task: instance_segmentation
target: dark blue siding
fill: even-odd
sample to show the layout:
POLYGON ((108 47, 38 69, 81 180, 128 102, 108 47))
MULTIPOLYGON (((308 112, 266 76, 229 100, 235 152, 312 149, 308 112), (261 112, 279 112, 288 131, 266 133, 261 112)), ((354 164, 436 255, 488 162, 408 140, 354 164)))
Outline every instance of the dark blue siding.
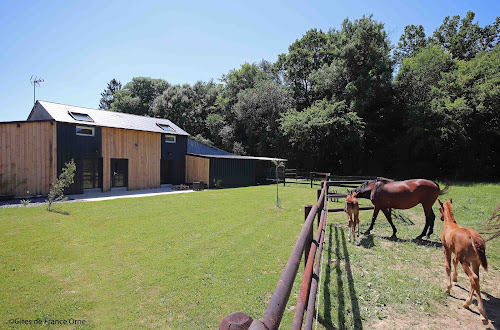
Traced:
POLYGON ((255 161, 253 160, 234 159, 218 158, 210 158, 210 185, 212 186, 217 183, 218 180, 221 180, 221 185, 224 187, 232 187, 249 186, 255 184, 255 161))
POLYGON ((161 134, 161 159, 170 160, 170 165, 168 169, 170 178, 172 182, 168 183, 176 184, 180 184, 185 182, 185 163, 187 148, 187 136, 176 136, 176 143, 167 143, 164 138, 165 134, 161 134))
MULTIPOLYGON (((83 172, 82 170, 84 158, 102 158, 102 146, 101 127, 94 127, 95 136, 82 136, 76 135, 76 124, 62 123, 57 123, 57 170, 58 176, 62 171, 63 165, 73 159, 74 159, 76 164, 76 171, 73 184, 65 190, 65 194, 74 194, 83 193, 83 172)), ((81 127, 86 125, 77 125, 81 127)))

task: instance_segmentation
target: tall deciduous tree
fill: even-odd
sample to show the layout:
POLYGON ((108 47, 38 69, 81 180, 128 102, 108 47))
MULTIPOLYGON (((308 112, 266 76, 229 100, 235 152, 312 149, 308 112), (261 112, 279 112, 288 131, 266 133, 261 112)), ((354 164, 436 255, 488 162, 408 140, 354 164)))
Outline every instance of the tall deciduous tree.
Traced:
POLYGON ((155 79, 147 77, 134 77, 131 82, 127 83, 122 90, 120 90, 114 95, 114 99, 110 110, 115 111, 140 115, 147 116, 152 116, 153 112, 152 110, 154 99, 170 86, 168 82, 162 79, 155 79))
POLYGON ((295 41, 289 48, 287 54, 280 54, 277 62, 275 66, 283 75, 285 82, 292 88, 296 102, 296 108, 300 110, 310 106, 315 100, 312 90, 314 88, 313 83, 310 78, 311 73, 319 69, 326 64, 330 64, 333 59, 333 54, 328 46, 329 39, 327 34, 320 30, 314 29, 310 29, 302 38, 295 41))
POLYGON ((460 20, 460 16, 456 15, 450 18, 449 16, 445 17, 443 24, 433 33, 433 39, 451 54, 454 59, 469 60, 473 58, 480 52, 493 48, 498 44, 500 35, 500 17, 498 17, 494 23, 481 28, 477 22, 473 22, 475 15, 473 11, 468 11, 465 17, 460 20))
POLYGON ((285 113, 290 109, 292 101, 288 91, 282 86, 272 80, 261 80, 255 83, 254 87, 243 90, 238 93, 238 101, 234 106, 238 127, 241 131, 241 138, 240 142, 244 143, 246 152, 250 154, 263 155, 268 155, 279 154, 282 152, 283 140, 279 130, 279 124, 280 116, 285 113))
POLYGON ((421 25, 407 25, 404 30, 404 34, 400 38, 397 46, 394 52, 394 58, 397 64, 401 64, 402 60, 411 56, 419 50, 426 46, 428 43, 423 26, 421 25))

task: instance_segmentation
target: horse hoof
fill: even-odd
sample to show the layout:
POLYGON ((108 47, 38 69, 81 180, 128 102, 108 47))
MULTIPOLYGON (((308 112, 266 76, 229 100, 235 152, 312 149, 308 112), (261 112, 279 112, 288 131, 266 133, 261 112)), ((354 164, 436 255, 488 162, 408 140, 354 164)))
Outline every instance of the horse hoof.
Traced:
POLYGON ((487 325, 489 323, 487 319, 482 319, 482 323, 483 325, 487 325))
POLYGON ((415 240, 422 240, 423 235, 420 235, 416 237, 415 240))
POLYGON ((366 231, 362 234, 366 235, 370 235, 370 231, 366 231))
POLYGON ((465 308, 469 308, 469 307, 471 304, 471 302, 466 301, 462 306, 465 308))
POLYGON ((390 238, 390 240, 394 240, 393 241, 397 240, 397 237, 394 233, 390 238))
POLYGON ((452 280, 454 282, 458 282, 458 280, 455 276, 452 280))

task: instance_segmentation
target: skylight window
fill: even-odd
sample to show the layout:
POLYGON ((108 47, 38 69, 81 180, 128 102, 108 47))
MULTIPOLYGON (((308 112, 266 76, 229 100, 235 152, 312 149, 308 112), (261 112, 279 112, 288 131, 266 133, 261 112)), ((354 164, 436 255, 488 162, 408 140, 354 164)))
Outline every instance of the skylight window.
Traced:
POLYGON ((170 126, 166 124, 162 124, 158 123, 157 124, 162 130, 174 132, 175 130, 170 126))
POLYGON ((94 121, 89 115, 75 112, 69 112, 69 113, 75 120, 82 121, 92 122, 94 121))

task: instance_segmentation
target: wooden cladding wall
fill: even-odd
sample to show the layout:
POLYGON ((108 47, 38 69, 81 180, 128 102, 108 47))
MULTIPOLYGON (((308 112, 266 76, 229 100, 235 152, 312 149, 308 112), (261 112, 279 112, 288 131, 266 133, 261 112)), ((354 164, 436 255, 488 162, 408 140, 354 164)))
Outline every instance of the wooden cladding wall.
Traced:
POLYGON ((158 188, 160 185, 160 170, 161 148, 161 134, 157 133, 122 129, 102 127, 102 146, 103 168, 103 191, 109 191, 111 187, 110 158, 117 158, 128 159, 128 190, 134 190, 152 188, 158 188))
POLYGON ((209 177, 210 160, 207 158, 198 157, 194 156, 186 155, 186 183, 190 183, 199 181, 203 181, 210 186, 209 177))
POLYGON ((6 123, 0 124, 0 195, 7 195, 24 196, 40 194, 44 195, 48 194, 51 185, 56 179, 56 167, 57 159, 56 155, 57 132, 55 123, 50 121, 34 122, 6 123))

